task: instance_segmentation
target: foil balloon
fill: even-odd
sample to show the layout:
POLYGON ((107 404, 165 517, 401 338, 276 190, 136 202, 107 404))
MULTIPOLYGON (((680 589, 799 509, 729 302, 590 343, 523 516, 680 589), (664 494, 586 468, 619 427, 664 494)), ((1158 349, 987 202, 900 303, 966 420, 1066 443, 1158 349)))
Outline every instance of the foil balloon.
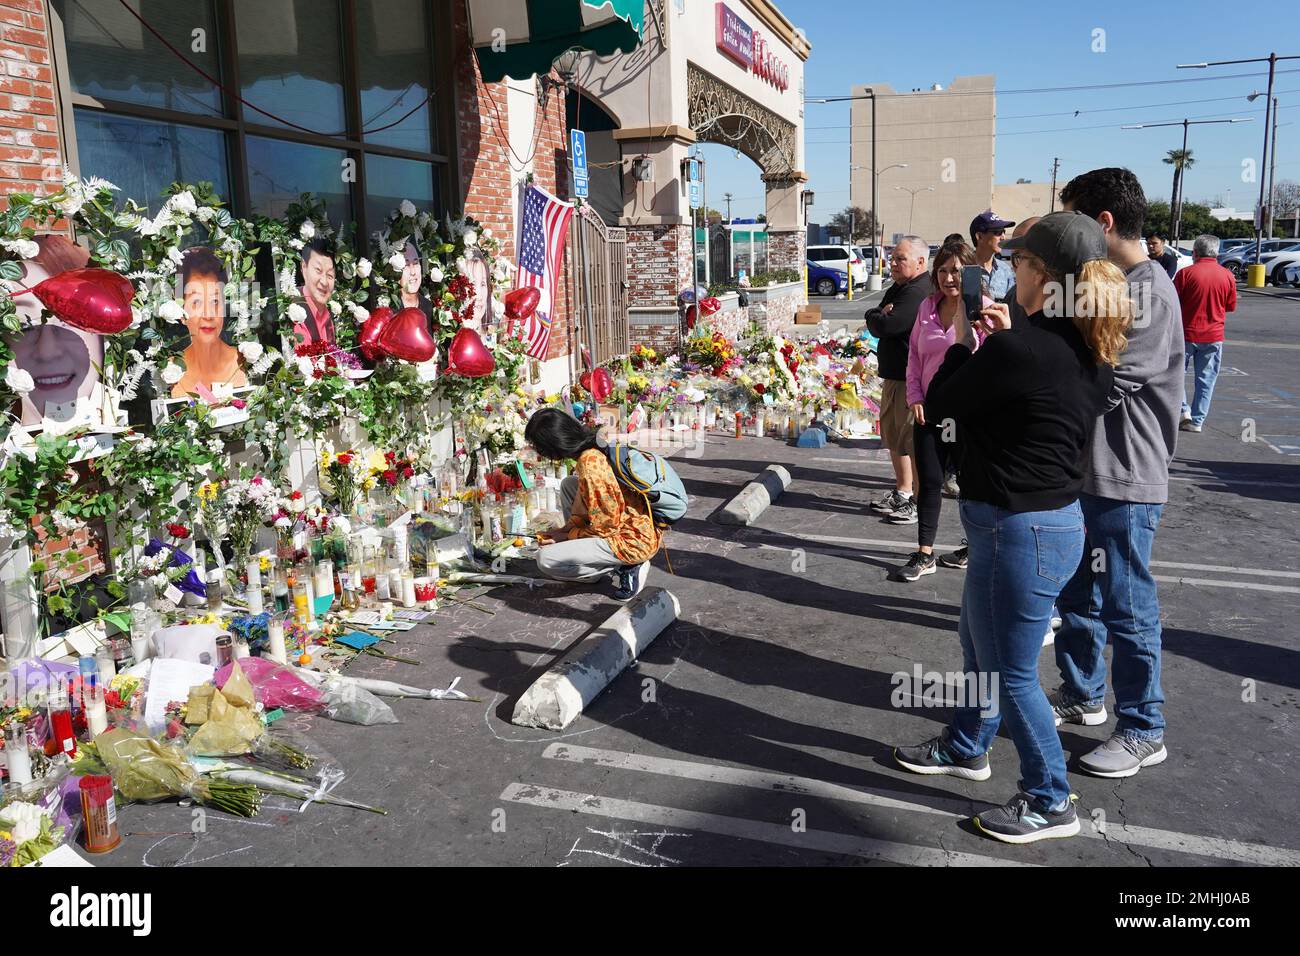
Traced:
POLYGON ((65 271, 44 280, 30 290, 46 307, 65 323, 88 332, 106 335, 118 333, 130 327, 132 320, 131 301, 134 296, 134 287, 125 277, 106 269, 89 267, 65 271))
POLYGON ((446 372, 470 378, 483 377, 493 372, 495 368, 495 359, 475 330, 463 327, 456 332, 449 348, 449 359, 446 372))
POLYGON ((595 401, 599 404, 605 403, 613 392, 614 386, 612 378, 608 370, 604 368, 597 368, 591 374, 591 382, 589 390, 595 401))
POLYGON ((697 314, 697 307, 693 304, 687 308, 685 315, 686 323, 686 327, 688 331, 693 330, 696 324, 697 314))
POLYGON ((525 320, 532 315, 540 301, 541 296, 540 289, 529 286, 516 289, 504 295, 505 315, 512 321, 525 320))
POLYGON ((579 376, 579 383, 583 390, 587 391, 589 394, 592 390, 592 372, 589 368, 579 376))
POLYGON ((706 317, 718 312, 721 308, 721 303, 719 299, 715 297, 706 297, 698 301, 701 313, 706 317))
POLYGON ((424 312, 415 307, 409 307, 401 310, 385 323, 378 336, 378 348, 386 355, 412 363, 420 363, 430 360, 436 352, 436 344, 429 333, 428 320, 424 312))
POLYGON ((382 358, 385 354, 379 344, 380 337, 386 327, 394 316, 392 309, 387 307, 380 307, 372 311, 369 316, 361 325, 359 340, 359 348, 362 354, 367 360, 374 361, 382 358))

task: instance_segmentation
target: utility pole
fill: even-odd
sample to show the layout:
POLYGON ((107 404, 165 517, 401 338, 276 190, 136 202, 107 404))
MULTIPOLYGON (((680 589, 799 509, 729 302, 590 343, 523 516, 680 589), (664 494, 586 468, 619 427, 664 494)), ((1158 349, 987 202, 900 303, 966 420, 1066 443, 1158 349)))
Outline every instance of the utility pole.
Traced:
POLYGON ((1051 194, 1049 198, 1049 214, 1055 211, 1054 206, 1057 191, 1056 186, 1060 162, 1059 157, 1054 157, 1052 172, 1052 179, 1051 194))
POLYGON ((731 205, 733 198, 733 194, 727 191, 724 195, 724 199, 726 203, 727 210, 726 219, 729 224, 731 220, 731 205))
POLYGON ((1277 116, 1278 110, 1277 99, 1275 96, 1272 101, 1272 148, 1270 152, 1269 180, 1268 189, 1268 215, 1267 226, 1269 239, 1273 237, 1275 195, 1274 188, 1274 180, 1277 146, 1277 116))

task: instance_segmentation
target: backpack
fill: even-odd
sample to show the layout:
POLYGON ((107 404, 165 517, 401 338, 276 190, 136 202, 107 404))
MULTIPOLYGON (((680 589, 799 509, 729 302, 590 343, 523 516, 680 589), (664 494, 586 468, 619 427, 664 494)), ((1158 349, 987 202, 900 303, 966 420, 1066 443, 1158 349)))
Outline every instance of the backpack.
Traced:
POLYGON ((619 482, 645 498, 652 517, 660 527, 670 526, 685 516, 688 505, 688 496, 681 480, 669 463, 659 455, 624 445, 610 445, 605 449, 611 468, 619 482))

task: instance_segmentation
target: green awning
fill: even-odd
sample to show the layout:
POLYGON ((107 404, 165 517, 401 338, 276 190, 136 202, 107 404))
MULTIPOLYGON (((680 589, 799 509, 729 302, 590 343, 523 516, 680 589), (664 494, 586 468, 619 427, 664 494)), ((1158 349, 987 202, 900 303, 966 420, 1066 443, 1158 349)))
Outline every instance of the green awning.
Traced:
POLYGON ((469 0, 472 36, 484 82, 497 82, 506 77, 521 79, 550 71, 554 59, 569 48, 577 48, 601 55, 632 51, 639 43, 645 26, 645 0, 469 0))

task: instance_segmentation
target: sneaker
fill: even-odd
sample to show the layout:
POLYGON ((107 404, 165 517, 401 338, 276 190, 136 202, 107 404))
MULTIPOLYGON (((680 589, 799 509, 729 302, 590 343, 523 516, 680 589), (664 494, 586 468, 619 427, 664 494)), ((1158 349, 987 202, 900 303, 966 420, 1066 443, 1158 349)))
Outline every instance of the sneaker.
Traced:
POLYGON ((960 489, 955 475, 950 474, 946 477, 942 487, 942 494, 950 498, 958 498, 960 495, 960 489))
POLYGON ((1179 429, 1181 431, 1198 433, 1202 432, 1202 425, 1194 423, 1191 419, 1185 419, 1180 422, 1179 429))
POLYGON ((902 503, 893 513, 886 515, 884 520, 890 524, 903 525, 915 524, 918 520, 917 508, 915 502, 909 498, 902 503))
MULTIPOLYGON (((1056 726, 1066 723, 1080 724, 1086 726, 1096 726, 1106 722, 1108 715, 1103 701, 1093 704, 1076 701, 1059 688, 1047 696, 1054 712, 1056 726)), ((1053 636, 1050 630, 1048 636, 1053 636)))
POLYGON ((955 551, 938 557, 938 563, 945 568, 964 570, 968 567, 968 547, 964 546, 965 539, 963 539, 963 546, 955 551))
POLYGON ((624 565, 614 574, 614 595, 616 599, 625 601, 629 600, 639 594, 645 585, 649 569, 649 562, 643 562, 636 565, 624 565))
POLYGON ((1121 778, 1136 775, 1141 768, 1161 763, 1168 757, 1162 738, 1154 740, 1118 734, 1112 735, 1106 742, 1091 752, 1080 758, 1078 767, 1091 775, 1110 778, 1121 778))
POLYGON ((1004 806, 985 811, 973 817, 973 824, 984 834, 1000 841, 1015 844, 1026 844, 1045 839, 1064 838, 1079 834, 1080 826, 1073 800, 1068 801, 1064 810, 1056 811, 1035 809, 1027 794, 1019 793, 1004 806))
POLYGON ((992 775, 987 754, 972 758, 963 758, 950 752, 947 745, 947 731, 942 735, 915 746, 895 748, 893 752, 894 759, 901 767, 914 773, 931 775, 940 774, 978 781, 986 780, 992 775))
POLYGON ((1042 645, 1043 647, 1054 646, 1055 629, 1049 626, 1043 638, 1042 645))
POLYGON ((895 572, 895 579, 907 582, 914 582, 922 576, 935 573, 936 569, 936 560, 933 555, 918 551, 912 554, 908 562, 895 572))
POLYGON ((886 515, 894 513, 901 505, 910 501, 910 497, 904 497, 899 491, 895 490, 885 496, 870 504, 870 510, 886 515))

